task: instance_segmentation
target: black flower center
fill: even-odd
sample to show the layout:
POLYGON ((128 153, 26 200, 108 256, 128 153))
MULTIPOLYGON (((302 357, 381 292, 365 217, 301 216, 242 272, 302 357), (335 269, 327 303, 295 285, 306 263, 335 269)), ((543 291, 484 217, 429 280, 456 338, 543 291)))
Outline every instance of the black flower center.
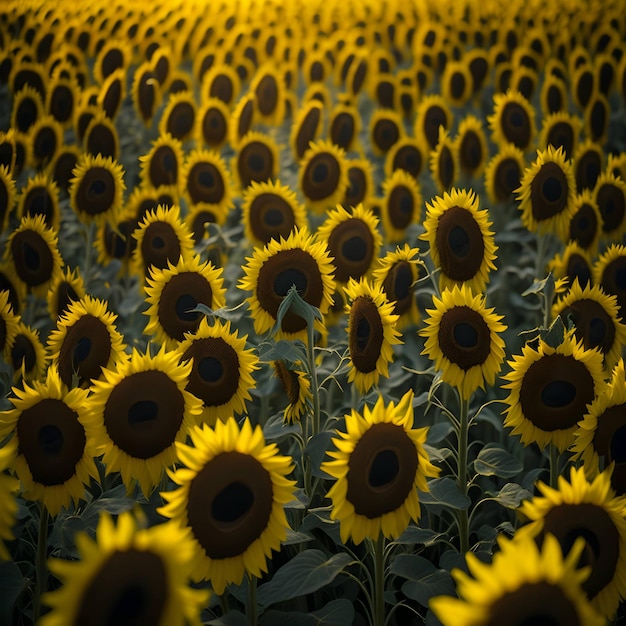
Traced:
POLYGON ((287 238, 289 234, 293 229, 295 225, 295 218, 292 206, 284 199, 280 196, 274 193, 262 193, 254 198, 250 205, 248 220, 251 229, 257 239, 264 243, 269 242, 272 238, 278 240, 282 237, 287 238))
POLYGON ((387 213, 390 221, 393 227, 398 230, 403 230, 412 223, 416 209, 414 196, 410 188, 404 185, 399 184, 394 186, 389 196, 387 207, 387 213))
POLYGON ((262 182, 272 179, 275 165, 274 160, 274 156, 270 147, 261 141, 251 141, 242 149, 237 157, 236 165, 242 188, 246 188, 253 182, 262 182))
POLYGON ((584 298, 576 301, 561 311, 561 316, 572 321, 575 326, 575 335, 578 340, 582 340, 586 349, 599 348, 605 354, 609 353, 615 341, 615 326, 611 317, 598 301, 584 298))
POLYGON ((332 121, 330 131, 330 137, 332 142, 345 150, 349 150, 355 135, 356 127, 354 117, 350 112, 342 111, 335 116, 332 121))
POLYGON ((45 283, 50 280, 54 266, 53 255, 49 245, 43 237, 36 230, 26 229, 15 233, 11 240, 10 251, 16 271, 20 279, 30 287, 36 287, 45 283))
POLYGON ((501 116, 500 122, 501 130, 506 139, 522 150, 526 149, 532 139, 532 129, 530 117, 524 107, 520 104, 516 102, 509 102, 504 105, 501 116))
POLYGON ((349 331, 349 345, 350 357, 356 370, 362 373, 367 373, 376 370, 377 362, 381 355, 381 350, 384 339, 384 330, 378 308, 371 298, 364 296, 359 296, 353 302, 350 310, 349 331))
POLYGON ((117 185, 114 176, 107 168, 99 166, 92 166, 83 176, 78 183, 78 188, 75 195, 75 201, 78 211, 90 216, 95 216, 105 212, 113 208, 115 202, 117 185))
POLYGON ((373 236, 367 224, 359 218, 349 218, 336 225, 328 239, 328 245, 330 256, 334 258, 335 271, 335 279, 340 282, 347 282, 350 277, 357 279, 366 273, 372 262, 375 253, 373 236))
POLYGON ((496 199, 500 202, 504 202, 509 200, 515 189, 519 187, 522 172, 518 163, 515 159, 509 158, 505 158, 500 161, 497 166, 494 173, 494 187, 496 199))
POLYGON ((465 371, 475 366, 484 364, 491 352, 491 334, 488 326, 481 314, 467 306, 454 306, 446 311, 441 318, 438 336, 438 342, 444 357, 465 371))
POLYGON ((155 150, 150 161, 148 170, 150 182, 156 188, 162 185, 175 185, 178 180, 178 161, 174 151, 169 145, 162 145, 155 150))
POLYGON ((604 183, 596 192, 596 199, 600 212, 602 220, 602 230, 606 233, 610 233, 619 229, 623 223, 626 212, 626 196, 621 187, 616 184, 610 183, 604 183))
POLYGON ((145 268, 146 274, 151 266, 158 269, 165 269, 168 264, 168 260, 171 264, 176 265, 181 255, 181 249, 179 237, 173 227, 168 223, 164 221, 156 221, 149 224, 145 229, 141 245, 141 252, 145 268))
POLYGON ((218 204, 223 200, 226 188, 222 175, 218 168, 215 164, 208 162, 198 162, 192 166, 188 175, 187 188, 192 203, 196 204, 202 202, 213 204, 218 204))
POLYGON ((307 199, 315 201, 321 201, 331 196, 336 191, 340 181, 341 173, 341 169, 340 164, 335 156, 331 153, 322 151, 314 155, 307 165, 303 174, 301 185, 302 191, 307 199))
POLYGON ((567 179, 564 172, 558 164, 554 162, 545 162, 530 183, 530 191, 531 209, 533 217, 539 222, 556 216, 567 208, 569 191, 567 179))

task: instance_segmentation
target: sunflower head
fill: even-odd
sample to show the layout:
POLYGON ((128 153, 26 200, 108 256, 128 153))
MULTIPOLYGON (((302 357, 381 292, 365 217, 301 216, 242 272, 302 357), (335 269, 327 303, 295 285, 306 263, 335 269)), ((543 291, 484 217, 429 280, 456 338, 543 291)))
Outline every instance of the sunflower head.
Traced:
POLYGON ((505 203, 510 201, 514 196, 514 192, 518 189, 524 173, 525 166, 524 153, 518 148, 512 144, 506 144, 491 158, 485 169, 485 186, 489 200, 493 203, 505 203))
POLYGON ((288 398, 289 402, 284 412, 284 422, 291 424, 301 421, 304 416, 311 410, 312 399, 311 384, 310 377, 305 371, 291 367, 284 361, 278 360, 273 362, 274 372, 288 398))
POLYGON ((332 500, 331 518, 339 520, 341 540, 346 544, 349 538, 357 545, 367 538, 375 540, 381 535, 395 540, 407 527, 411 520, 417 521, 421 513, 417 490, 428 491, 427 479, 439 475, 439 469, 432 465, 424 448, 428 428, 414 429, 413 394, 410 390, 397 404, 392 401, 386 404, 380 395, 372 408, 365 406, 362 414, 354 410, 345 417, 345 431, 337 431, 332 441, 335 448, 327 453, 331 459, 322 464, 322 469, 337 480, 326 495, 332 500))
POLYGON ((601 287, 605 293, 616 296, 619 311, 618 317, 624 319, 626 316, 626 247, 622 245, 614 244, 606 249, 600 256, 594 265, 593 270, 593 282, 601 287))
POLYGON ((499 146, 510 142, 523 151, 527 151, 531 146, 535 138, 536 131, 535 127, 534 110, 527 99, 518 90, 510 89, 504 94, 495 94, 493 114, 487 118, 494 143, 499 146))
POLYGON ((181 179, 181 171, 183 166, 184 154, 181 142, 167 132, 154 141, 148 153, 139 157, 141 176, 143 184, 156 188, 162 185, 172 185, 178 187, 181 179))
POLYGON ((274 140, 270 135, 250 130, 240 141, 237 146, 237 155, 233 157, 231 169, 235 180, 235 184, 238 189, 244 190, 254 182, 270 181, 276 179, 279 171, 279 148, 274 140))
POLYGON ((218 152, 206 150, 194 150, 188 156, 182 171, 182 187, 185 197, 191 205, 202 203, 215 206, 216 211, 220 212, 225 208, 231 209, 233 195, 231 178, 228 168, 218 152))

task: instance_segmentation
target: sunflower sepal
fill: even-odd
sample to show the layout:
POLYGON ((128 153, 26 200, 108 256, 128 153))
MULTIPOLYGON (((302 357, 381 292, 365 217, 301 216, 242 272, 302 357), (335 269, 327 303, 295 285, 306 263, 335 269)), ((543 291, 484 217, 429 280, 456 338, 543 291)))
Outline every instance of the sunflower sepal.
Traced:
POLYGON ((285 315, 290 312, 301 317, 306 321, 308 332, 312 334, 315 320, 323 321, 323 317, 319 309, 306 302, 299 294, 294 283, 289 289, 278 308, 276 316, 276 321, 270 331, 270 336, 276 336, 281 333, 282 327, 282 322, 285 315))

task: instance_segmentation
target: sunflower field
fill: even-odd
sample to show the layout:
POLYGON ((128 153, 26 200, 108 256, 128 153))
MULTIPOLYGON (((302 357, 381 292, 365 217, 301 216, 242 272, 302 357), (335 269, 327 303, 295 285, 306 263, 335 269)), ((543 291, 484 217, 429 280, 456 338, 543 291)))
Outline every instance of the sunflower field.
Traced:
POLYGON ((626 624, 626 13, 621 0, 2 0, 0 12, 0 626, 604 626, 626 624))

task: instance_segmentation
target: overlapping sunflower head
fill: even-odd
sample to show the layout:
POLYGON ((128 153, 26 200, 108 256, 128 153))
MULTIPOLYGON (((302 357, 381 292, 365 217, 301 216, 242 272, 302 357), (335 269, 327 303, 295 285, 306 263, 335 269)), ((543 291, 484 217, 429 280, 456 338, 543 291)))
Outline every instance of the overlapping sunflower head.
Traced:
POLYGON ((337 480, 326 494, 332 501, 331 518, 339 520, 341 540, 346 544, 349 539, 357 545, 367 538, 377 540, 381 535, 391 539, 399 537, 412 520, 417 521, 422 513, 417 490, 428 491, 427 479, 438 476, 439 470, 430 461, 424 447, 428 428, 414 428, 413 393, 408 391, 397 403, 392 401, 385 403, 384 397, 379 395, 374 407, 365 406, 362 414, 354 410, 346 416, 345 431, 337 431, 332 441, 335 449, 326 452, 331 459, 324 462, 321 468, 337 480))

